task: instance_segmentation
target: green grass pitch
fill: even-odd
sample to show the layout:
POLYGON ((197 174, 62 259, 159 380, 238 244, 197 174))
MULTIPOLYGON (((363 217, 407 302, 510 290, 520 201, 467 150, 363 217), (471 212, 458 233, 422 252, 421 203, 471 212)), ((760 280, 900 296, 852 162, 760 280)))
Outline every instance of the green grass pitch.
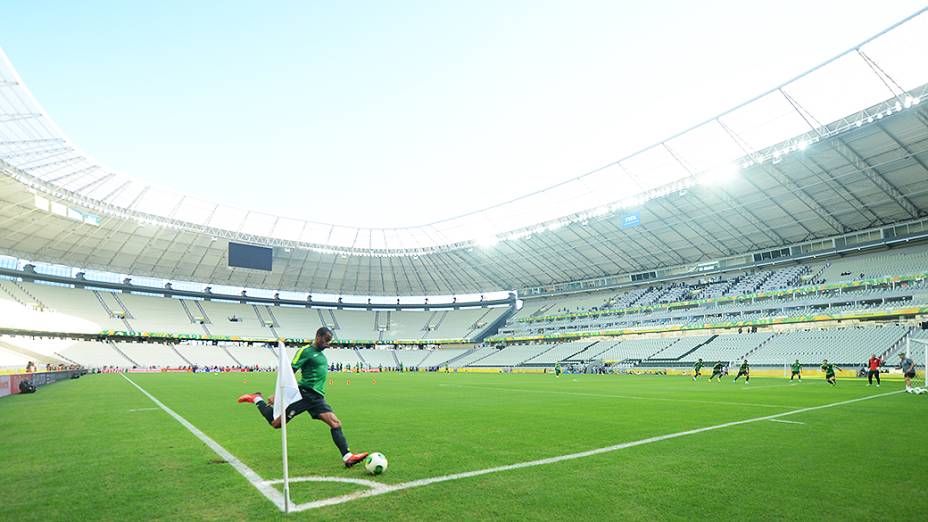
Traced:
MULTIPOLYGON (((928 513, 925 472, 928 461, 928 399, 903 393, 900 381, 868 389, 863 380, 843 379, 835 389, 818 379, 791 385, 784 379, 753 379, 751 384, 693 382, 687 377, 482 374, 388 374, 372 376, 335 374, 327 393, 354 451, 382 451, 391 462, 388 473, 369 478, 360 466, 346 471, 324 425, 302 414, 289 425, 290 475, 360 478, 395 484, 570 454, 658 436, 871 396, 882 396, 778 418, 740 424, 575 459, 441 482, 285 515, 230 465, 120 375, 94 375, 42 388, 35 395, 0 398, 0 444, 4 474, 0 482, 1 516, 7 520, 270 520, 281 519, 334 520, 582 520, 625 519, 646 520, 737 519, 760 520, 918 520, 928 513)), ((134 381, 267 480, 281 478, 280 433, 269 428, 254 406, 235 403, 238 394, 259 390, 271 395, 275 374, 129 374, 134 381)), ((301 481, 291 487, 295 504, 367 490, 363 485, 301 481)))

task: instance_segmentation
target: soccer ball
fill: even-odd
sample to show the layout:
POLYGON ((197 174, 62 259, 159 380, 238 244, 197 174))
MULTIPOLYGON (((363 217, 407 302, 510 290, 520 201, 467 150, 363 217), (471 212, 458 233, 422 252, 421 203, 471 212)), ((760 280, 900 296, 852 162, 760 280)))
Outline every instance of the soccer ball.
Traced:
POLYGON ((375 452, 368 455, 364 461, 364 465, 367 472, 372 475, 379 475, 385 472, 388 466, 388 462, 386 458, 382 453, 375 452))

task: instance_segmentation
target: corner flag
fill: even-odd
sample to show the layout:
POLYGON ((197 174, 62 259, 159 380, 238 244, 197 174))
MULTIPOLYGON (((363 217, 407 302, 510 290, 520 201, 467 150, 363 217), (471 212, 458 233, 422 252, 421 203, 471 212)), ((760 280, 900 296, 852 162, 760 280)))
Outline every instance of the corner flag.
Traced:
POLYGON ((274 412, 274 419, 284 414, 286 407, 295 402, 299 401, 302 397, 298 387, 296 379, 283 341, 278 341, 278 370, 275 393, 274 412))
POLYGON ((275 394, 274 411, 274 418, 280 418, 282 431, 282 451, 284 486, 284 511, 289 512, 290 495, 289 490, 289 479, 287 449, 287 427, 286 407, 302 398, 296 379, 287 354, 286 347, 283 341, 278 340, 278 370, 275 394))

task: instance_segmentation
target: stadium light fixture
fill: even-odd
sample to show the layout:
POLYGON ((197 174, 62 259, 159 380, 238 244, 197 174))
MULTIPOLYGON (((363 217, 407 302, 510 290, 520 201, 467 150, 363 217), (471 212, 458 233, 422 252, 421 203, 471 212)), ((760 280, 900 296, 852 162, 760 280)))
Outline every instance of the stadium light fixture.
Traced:
POLYGON ((735 164, 728 164, 708 171, 698 176, 698 183, 701 185, 721 185, 730 181, 736 178, 740 171, 740 170, 735 164))
POLYGON ((496 245, 500 241, 496 235, 489 235, 476 239, 475 242, 479 247, 484 248, 491 248, 496 245))

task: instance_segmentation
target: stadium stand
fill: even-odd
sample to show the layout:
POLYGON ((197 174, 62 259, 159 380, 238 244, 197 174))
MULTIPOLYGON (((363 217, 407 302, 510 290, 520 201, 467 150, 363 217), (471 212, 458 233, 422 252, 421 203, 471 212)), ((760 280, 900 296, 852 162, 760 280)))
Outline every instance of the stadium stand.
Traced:
POLYGON ((513 345, 496 351, 488 356, 469 364, 470 366, 485 367, 506 367, 517 366, 543 354, 551 349, 554 346, 550 344, 539 344, 537 345, 513 345))
POLYGON ((881 354, 898 345, 907 332, 907 328, 900 326, 884 326, 882 327, 861 327, 818 329, 795 332, 786 332, 776 335, 755 352, 746 354, 752 363, 760 365, 781 365, 785 362, 798 358, 802 364, 810 364, 821 363, 823 359, 839 364, 857 365, 866 360, 871 353, 877 352, 881 354))

